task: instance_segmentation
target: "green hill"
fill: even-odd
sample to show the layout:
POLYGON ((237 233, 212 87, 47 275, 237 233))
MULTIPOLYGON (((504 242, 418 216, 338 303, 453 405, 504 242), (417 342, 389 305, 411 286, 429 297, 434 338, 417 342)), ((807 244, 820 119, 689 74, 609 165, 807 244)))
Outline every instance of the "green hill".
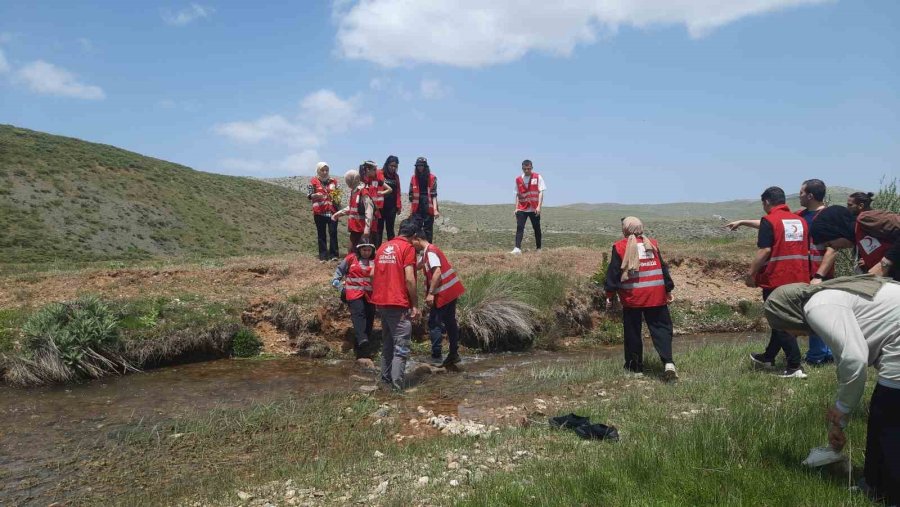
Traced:
POLYGON ((293 191, 250 179, 206 173, 105 145, 42 133, 0 124, 0 259, 4 262, 26 262, 60 260, 140 259, 167 256, 223 256, 313 249, 315 239, 307 200, 293 191))

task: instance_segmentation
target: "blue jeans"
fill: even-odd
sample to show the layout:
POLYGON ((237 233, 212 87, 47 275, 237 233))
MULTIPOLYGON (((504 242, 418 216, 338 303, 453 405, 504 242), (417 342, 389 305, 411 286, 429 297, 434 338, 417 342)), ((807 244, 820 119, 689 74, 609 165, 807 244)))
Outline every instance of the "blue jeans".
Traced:
POLYGON ((832 351, 820 337, 811 333, 808 338, 809 348, 805 358, 808 363, 820 363, 824 361, 833 359, 832 351))

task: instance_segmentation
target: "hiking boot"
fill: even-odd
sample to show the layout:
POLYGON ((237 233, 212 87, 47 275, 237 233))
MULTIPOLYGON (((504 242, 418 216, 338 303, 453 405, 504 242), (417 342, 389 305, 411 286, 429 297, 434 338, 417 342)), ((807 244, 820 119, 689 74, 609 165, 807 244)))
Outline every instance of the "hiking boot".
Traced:
POLYGON ((510 253, 510 254, 515 255, 521 255, 522 253, 521 249, 517 247, 518 248, 514 248, 510 253))
POLYGON ((774 360, 771 360, 766 357, 765 354, 759 353, 751 353, 749 356, 754 366, 755 367, 765 369, 774 369, 775 367, 774 360))
POLYGON ((619 435, 617 429, 613 426, 608 426, 604 424, 586 424, 575 428, 575 431, 578 436, 584 439, 608 440, 614 442, 619 440, 619 435))
POLYGON ((562 416, 553 417, 549 419, 549 426, 557 428, 567 428, 572 429, 589 424, 589 417, 579 416, 573 413, 570 413, 562 416))
POLYGON ((439 365, 446 368, 453 366, 461 362, 461 357, 457 354, 451 354, 439 365))
POLYGON ((669 382, 674 382, 678 380, 678 375, 674 363, 666 363, 664 372, 663 377, 664 381, 669 382))
POLYGON ((783 371, 778 377, 785 378, 795 378, 804 379, 808 377, 800 366, 795 368, 788 368, 783 371))

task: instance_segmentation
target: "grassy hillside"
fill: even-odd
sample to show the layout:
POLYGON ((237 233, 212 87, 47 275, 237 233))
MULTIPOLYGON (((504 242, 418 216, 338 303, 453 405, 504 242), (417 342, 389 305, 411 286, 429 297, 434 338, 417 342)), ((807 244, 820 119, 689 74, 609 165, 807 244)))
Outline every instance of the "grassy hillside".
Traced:
POLYGON ((108 146, 0 124, 0 259, 4 262, 29 262, 65 259, 70 260, 136 259, 166 256, 224 256, 252 253, 284 252, 299 249, 311 250, 315 242, 307 199, 293 191, 250 179, 211 174, 108 146))

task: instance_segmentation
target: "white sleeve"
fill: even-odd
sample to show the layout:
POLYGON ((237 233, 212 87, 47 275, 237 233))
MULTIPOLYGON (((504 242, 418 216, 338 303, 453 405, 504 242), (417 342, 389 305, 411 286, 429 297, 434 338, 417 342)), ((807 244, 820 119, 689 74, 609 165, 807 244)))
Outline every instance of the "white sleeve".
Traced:
POLYGON ((433 268, 441 267, 441 263, 439 257, 433 252, 428 252, 428 261, 427 263, 430 269, 435 269, 433 268))
POLYGON ((538 175, 538 187, 539 191, 544 191, 546 190, 546 186, 542 175, 538 175))
MULTIPOLYGON (((868 348, 865 338, 852 310, 844 305, 825 303, 809 308, 805 312, 808 324, 816 334, 820 336, 832 350, 837 368, 838 385, 836 407, 844 413, 852 412, 859 404, 864 392, 867 378, 868 348)), ((824 291, 816 295, 821 299, 827 296, 829 291, 824 291)))

